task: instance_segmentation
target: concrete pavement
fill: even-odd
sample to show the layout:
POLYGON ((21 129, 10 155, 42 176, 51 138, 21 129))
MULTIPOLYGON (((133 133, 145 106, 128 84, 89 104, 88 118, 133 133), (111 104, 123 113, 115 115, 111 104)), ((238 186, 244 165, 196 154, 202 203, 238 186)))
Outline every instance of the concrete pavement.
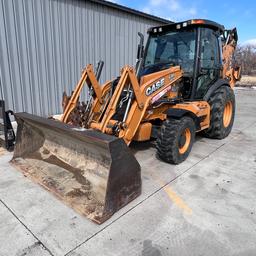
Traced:
POLYGON ((255 103, 256 95, 256 90, 236 90, 237 108, 237 113, 233 130, 229 137, 223 140, 211 140, 198 136, 189 158, 183 163, 177 166, 167 164, 155 159, 155 149, 150 143, 136 144, 131 148, 142 167, 143 190, 141 196, 119 211, 109 220, 100 226, 79 215, 42 188, 25 177, 8 163, 13 154, 0 151, 0 255, 67 255, 71 256, 108 255, 132 255, 153 256, 178 255, 256 255, 256 107, 255 103))

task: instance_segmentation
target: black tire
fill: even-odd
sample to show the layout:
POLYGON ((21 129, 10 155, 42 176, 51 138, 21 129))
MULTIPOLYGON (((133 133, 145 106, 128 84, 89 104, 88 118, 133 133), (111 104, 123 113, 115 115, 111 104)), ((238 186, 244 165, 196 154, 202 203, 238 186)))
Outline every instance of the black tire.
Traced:
POLYGON ((168 119, 163 122, 159 136, 156 143, 157 153, 157 157, 166 162, 174 164, 178 164, 184 161, 188 156, 190 152, 195 139, 195 132, 196 130, 194 121, 191 117, 185 116, 180 119, 168 119), (189 129, 190 135, 190 139, 189 144, 187 144, 185 134, 189 129), (184 150, 183 145, 184 147, 186 143, 185 152, 181 153, 181 149, 184 150), (185 142, 183 141, 185 137, 185 142))
POLYGON ((235 97, 234 92, 230 87, 226 86, 222 86, 215 91, 210 98, 208 102, 209 102, 211 108, 210 115, 210 127, 202 133, 206 136, 206 137, 216 139, 223 139, 229 135, 232 129, 234 120, 235 112, 235 97), (232 107, 232 111, 231 115, 228 119, 229 122, 224 121, 224 117, 226 114, 224 115, 224 110, 227 105, 233 106, 232 107))

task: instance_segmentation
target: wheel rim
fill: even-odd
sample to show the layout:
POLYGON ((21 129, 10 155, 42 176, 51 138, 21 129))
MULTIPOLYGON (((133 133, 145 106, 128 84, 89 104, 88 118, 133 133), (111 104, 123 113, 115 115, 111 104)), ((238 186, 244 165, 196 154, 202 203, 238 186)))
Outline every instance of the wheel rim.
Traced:
POLYGON ((228 101, 225 106, 223 116, 223 124, 225 128, 229 126, 230 122, 231 122, 233 109, 232 102, 230 101, 228 101))
POLYGON ((188 149, 190 144, 191 138, 191 133, 189 128, 186 128, 182 133, 179 140, 179 152, 180 154, 184 154, 188 149))

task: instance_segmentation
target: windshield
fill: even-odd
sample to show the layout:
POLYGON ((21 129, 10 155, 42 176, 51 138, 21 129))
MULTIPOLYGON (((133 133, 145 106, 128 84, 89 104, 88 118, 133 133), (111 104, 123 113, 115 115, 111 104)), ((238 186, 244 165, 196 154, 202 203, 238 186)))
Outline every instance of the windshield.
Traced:
POLYGON ((144 68, 147 69, 157 66, 161 66, 163 68, 159 69, 167 68, 171 65, 180 65, 184 72, 193 74, 194 63, 195 51, 196 31, 194 30, 178 31, 173 31, 158 35, 150 35, 149 42, 147 52, 145 57, 144 68))

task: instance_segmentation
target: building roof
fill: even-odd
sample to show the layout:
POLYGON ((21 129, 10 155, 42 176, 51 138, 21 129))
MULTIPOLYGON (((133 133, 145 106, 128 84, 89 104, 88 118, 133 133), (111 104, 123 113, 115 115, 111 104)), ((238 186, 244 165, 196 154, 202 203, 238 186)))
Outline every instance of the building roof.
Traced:
POLYGON ((136 10, 119 4, 103 0, 88 0, 91 2, 97 3, 103 5, 116 9, 130 13, 136 15, 159 22, 166 24, 170 23, 174 23, 169 20, 159 17, 136 10))

